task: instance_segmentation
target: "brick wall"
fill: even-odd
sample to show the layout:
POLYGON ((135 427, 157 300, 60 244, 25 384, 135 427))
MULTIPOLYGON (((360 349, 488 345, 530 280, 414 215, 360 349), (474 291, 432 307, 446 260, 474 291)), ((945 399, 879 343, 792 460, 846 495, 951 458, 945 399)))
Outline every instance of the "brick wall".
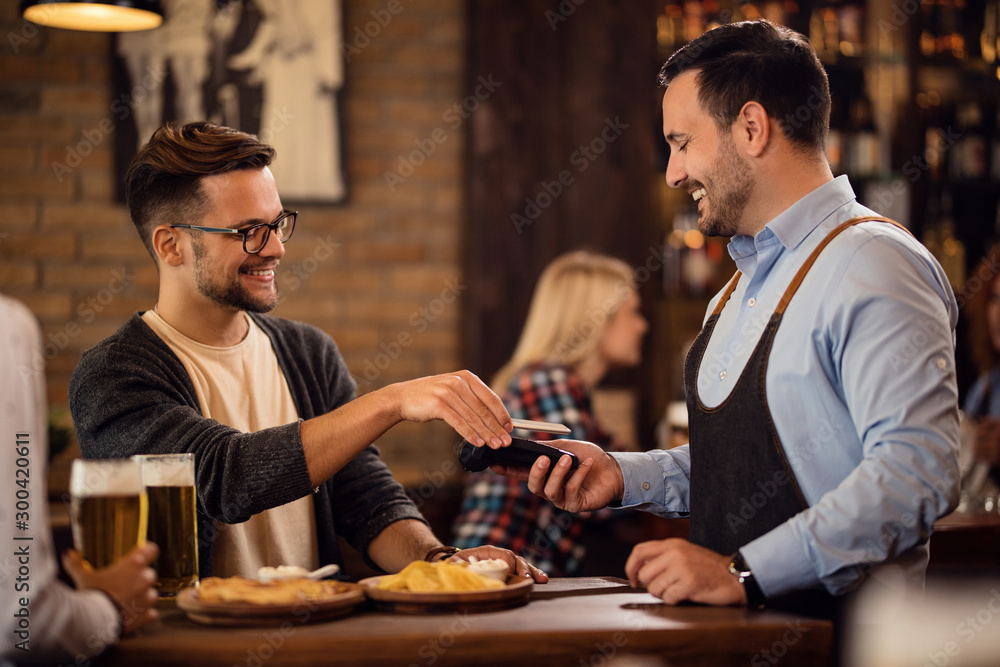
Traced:
MULTIPOLYGON (((344 140, 350 202, 342 206, 300 207, 300 225, 278 272, 285 298, 275 314, 316 324, 337 340, 363 393, 402 379, 456 369, 459 362, 459 323, 462 295, 459 254, 461 248, 463 123, 449 108, 462 101, 466 28, 462 0, 348 0, 343 32, 351 54, 344 97, 344 140), (402 182, 386 183, 386 171, 406 175, 402 182)), ((0 27, 5 38, 0 55, 0 290, 27 303, 42 323, 47 362, 48 398, 53 406, 66 407, 68 380, 82 352, 117 329, 134 312, 155 304, 157 275, 129 220, 125 207, 114 201, 113 135, 111 130, 110 36, 40 28, 18 19, 16 0, 0 0, 0 27), (53 166, 75 164, 68 174, 53 166)), ((384 457, 401 475, 417 482, 447 467, 456 435, 444 425, 403 425, 380 439, 384 457)))

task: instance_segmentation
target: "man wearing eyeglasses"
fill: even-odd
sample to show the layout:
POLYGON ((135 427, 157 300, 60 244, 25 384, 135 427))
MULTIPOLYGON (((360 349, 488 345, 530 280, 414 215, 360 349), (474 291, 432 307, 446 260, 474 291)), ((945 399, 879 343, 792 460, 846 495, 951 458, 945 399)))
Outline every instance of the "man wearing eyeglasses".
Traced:
MULTIPOLYGON (((294 230, 298 213, 283 208, 269 167, 275 151, 252 135, 206 122, 162 126, 134 158, 126 176, 126 194, 131 217, 159 272, 159 300, 153 309, 133 316, 118 332, 85 353, 70 382, 70 403, 82 452, 88 458, 183 452, 196 454, 200 575, 254 577, 261 566, 295 565, 309 569, 341 561, 336 536, 343 536, 374 565, 395 572, 413 560, 446 558, 456 550, 441 545, 370 443, 398 422, 443 419, 465 439, 495 447, 509 443, 510 418, 499 399, 474 375, 465 371, 394 384, 356 398, 355 385, 333 341, 315 327, 266 315, 278 302, 275 271, 294 230)), ((544 582, 545 575, 508 551, 485 546, 462 554, 505 559, 519 573, 544 582)))

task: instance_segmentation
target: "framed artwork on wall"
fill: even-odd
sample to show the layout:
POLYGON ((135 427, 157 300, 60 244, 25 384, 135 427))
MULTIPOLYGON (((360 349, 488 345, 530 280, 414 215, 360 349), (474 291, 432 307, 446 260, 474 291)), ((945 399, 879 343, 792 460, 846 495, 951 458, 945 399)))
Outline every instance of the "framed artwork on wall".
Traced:
POLYGON ((111 107, 116 137, 116 170, 119 199, 123 200, 123 176, 133 155, 163 122, 205 120, 255 134, 276 148, 277 156, 271 168, 283 201, 298 203, 338 203, 347 199, 342 156, 340 99, 344 81, 344 60, 340 47, 342 40, 342 11, 341 0, 162 0, 165 14, 164 25, 152 31, 116 34, 112 65, 115 91, 111 107))

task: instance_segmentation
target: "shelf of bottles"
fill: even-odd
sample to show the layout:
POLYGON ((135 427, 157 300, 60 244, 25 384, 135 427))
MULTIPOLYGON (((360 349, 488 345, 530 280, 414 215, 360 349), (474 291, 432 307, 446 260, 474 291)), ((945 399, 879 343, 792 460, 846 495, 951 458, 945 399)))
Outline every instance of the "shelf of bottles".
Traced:
MULTIPOLYGON (((956 289, 961 287, 967 270, 1000 235, 1000 9, 1000 0, 784 0, 733 2, 726 0, 663 0, 657 18, 657 37, 661 59, 707 30, 726 22, 766 18, 807 35, 828 72, 832 97, 831 124, 826 151, 834 174, 848 174, 861 202, 909 227, 937 255, 956 289)), ((712 265, 721 254, 714 239, 699 238, 689 201, 670 199, 664 213, 671 219, 664 234, 665 292, 702 297, 717 288, 712 265)))
POLYGON ((941 263, 957 292, 963 288, 968 270, 1000 236, 1000 52, 1000 0, 935 0, 921 4, 911 42, 914 58, 914 105, 918 124, 914 129, 916 159, 904 164, 903 171, 921 186, 914 191, 913 208, 922 212, 920 237, 941 263))

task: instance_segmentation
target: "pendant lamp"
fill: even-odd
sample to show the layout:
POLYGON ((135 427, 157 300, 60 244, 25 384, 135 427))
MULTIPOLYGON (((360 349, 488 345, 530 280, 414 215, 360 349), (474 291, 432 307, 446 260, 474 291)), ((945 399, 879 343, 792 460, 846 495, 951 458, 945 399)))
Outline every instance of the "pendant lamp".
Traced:
POLYGON ((163 20, 163 12, 159 0, 106 0, 102 1, 82 0, 63 1, 51 0, 21 1, 21 11, 23 18, 37 24, 50 27, 89 31, 119 32, 149 30, 160 26, 163 20))

